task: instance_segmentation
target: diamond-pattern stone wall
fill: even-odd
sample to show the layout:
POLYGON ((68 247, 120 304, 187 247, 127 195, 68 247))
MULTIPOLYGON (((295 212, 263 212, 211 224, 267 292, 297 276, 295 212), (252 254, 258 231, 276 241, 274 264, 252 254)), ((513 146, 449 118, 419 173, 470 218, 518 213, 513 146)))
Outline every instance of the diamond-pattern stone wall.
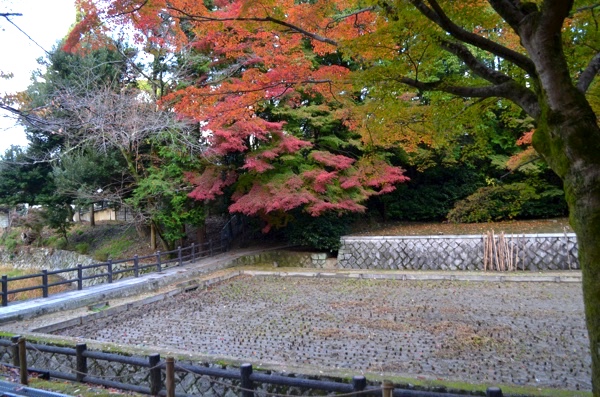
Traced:
POLYGON ((338 252, 337 268, 352 269, 430 270, 558 270, 579 269, 576 235, 572 233, 564 234, 483 235, 401 236, 360 237, 348 236, 341 238, 341 246, 338 252))

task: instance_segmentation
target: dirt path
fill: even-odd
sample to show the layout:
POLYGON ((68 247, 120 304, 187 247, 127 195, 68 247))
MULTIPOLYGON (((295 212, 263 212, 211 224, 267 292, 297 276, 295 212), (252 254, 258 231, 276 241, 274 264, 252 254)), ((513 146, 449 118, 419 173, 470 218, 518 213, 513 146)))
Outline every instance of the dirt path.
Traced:
POLYGON ((271 277, 245 277, 229 281, 208 290, 185 293, 145 307, 61 331, 60 335, 149 347, 164 347, 205 354, 225 356, 264 364, 310 366, 321 368, 347 369, 354 373, 362 371, 493 384, 513 384, 568 389, 590 390, 590 358, 584 318, 580 283, 549 283, 352 280, 275 278, 271 277))

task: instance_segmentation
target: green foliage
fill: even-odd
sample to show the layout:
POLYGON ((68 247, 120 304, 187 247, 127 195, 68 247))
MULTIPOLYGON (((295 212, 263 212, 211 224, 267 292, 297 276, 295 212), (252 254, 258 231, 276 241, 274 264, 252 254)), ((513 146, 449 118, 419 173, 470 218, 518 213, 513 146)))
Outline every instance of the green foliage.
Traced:
POLYGON ((62 235, 68 246, 68 239, 67 232, 73 225, 72 220, 72 211, 69 205, 55 204, 44 206, 41 216, 47 226, 55 230, 62 235))
POLYGON ((0 203, 7 204, 13 206, 19 204, 27 203, 31 205, 39 204, 45 199, 53 195, 55 190, 55 187, 52 180, 49 176, 51 169, 48 162, 42 162, 36 163, 32 161, 29 151, 16 146, 11 146, 0 159, 0 203))
POLYGON ((486 222, 510 219, 518 217, 523 218, 542 218, 558 216, 564 216, 567 210, 563 191, 545 181, 537 179, 533 179, 526 182, 519 182, 485 187, 478 189, 475 193, 456 203, 455 207, 448 213, 448 220, 452 222, 486 222))
POLYGON ((148 169, 146 177, 140 180, 131 197, 127 202, 139 210, 145 212, 157 227, 159 234, 169 249, 173 248, 175 243, 186 236, 185 225, 199 226, 203 224, 205 216, 204 208, 200 203, 189 198, 185 173, 201 167, 199 159, 182 152, 180 148, 172 146, 161 146, 159 150, 160 156, 164 162, 160 167, 152 167, 148 169))
POLYGON ((351 225, 357 215, 351 214, 340 215, 333 213, 327 213, 318 217, 314 217, 299 211, 294 211, 294 219, 283 231, 284 235, 291 244, 299 245, 321 251, 325 251, 334 252, 338 250, 340 245, 340 237, 348 233, 351 225))
POLYGON ((16 249, 19 243, 19 232, 15 230, 11 230, 10 232, 6 233, 4 233, 0 239, 0 244, 2 244, 8 252, 14 252, 16 249))
MULTIPOLYGON (((449 166, 437 165, 420 172, 412 166, 407 171, 410 181, 398 186, 397 190, 378 199, 385 208, 385 218, 396 220, 425 221, 445 219, 446 215, 453 207, 456 201, 464 198, 471 194, 477 189, 484 185, 484 177, 477 170, 464 166, 449 166)), ((375 207, 379 203, 375 202, 375 207)))
POLYGON ((112 186, 120 186, 122 181, 123 174, 126 174, 126 164, 123 164, 123 160, 118 151, 111 151, 106 153, 102 153, 92 148, 81 149, 62 156, 59 163, 53 167, 52 176, 57 187, 57 191, 73 200, 76 205, 85 206, 89 206, 94 202, 99 201, 101 197, 97 197, 99 189, 101 194, 103 189, 112 186))

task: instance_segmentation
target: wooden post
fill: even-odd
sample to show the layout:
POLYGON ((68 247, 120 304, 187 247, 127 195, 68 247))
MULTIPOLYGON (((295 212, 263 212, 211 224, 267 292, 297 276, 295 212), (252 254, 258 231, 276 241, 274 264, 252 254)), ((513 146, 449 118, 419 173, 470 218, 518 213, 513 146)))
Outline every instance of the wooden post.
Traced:
POLYGON ((250 375, 252 374, 252 364, 242 364, 240 368, 241 378, 241 385, 242 389, 241 396, 244 397, 254 397, 254 387, 253 383, 250 379, 250 375))
POLYGON ((28 373, 27 369, 26 346, 26 338, 21 337, 18 342, 18 346, 20 374, 20 382, 24 385, 28 385, 28 373))
POLYGON ((352 380, 353 391, 361 391, 365 389, 366 387, 366 378, 363 376, 354 376, 352 380))
POLYGON ((149 382, 150 380, 150 394, 154 396, 158 395, 162 388, 162 383, 160 363, 160 354, 153 354, 148 356, 150 371, 149 382))
POLYGON ((175 384, 174 365, 175 361, 173 357, 166 357, 166 390, 167 392, 166 397, 175 397, 175 384))
POLYGON ((382 383, 382 397, 392 397, 393 393, 394 386, 392 382, 388 380, 384 380, 382 383))
POLYGON ((161 272, 162 268, 161 267, 161 252, 159 251, 156 252, 157 264, 157 272, 161 272))
POLYGON ((42 294, 44 298, 47 298, 48 296, 48 271, 44 269, 43 271, 42 269, 42 294))
POLYGON ((76 345, 76 380, 79 382, 84 382, 84 379, 87 375, 88 370, 87 363, 87 359, 84 355, 84 353, 87 349, 87 345, 83 343, 76 345))
POLYGON ((83 271, 82 267, 84 267, 80 264, 77 264, 77 274, 78 272, 77 281, 77 286, 78 290, 82 290, 83 288, 83 271))
POLYGON ((196 258, 195 245, 193 242, 191 245, 191 252, 192 262, 194 262, 196 258))
POLYGON ((139 277, 139 258, 137 254, 135 254, 133 259, 134 269, 134 277, 139 277))
POLYGON ((21 336, 18 335, 16 336, 11 337, 11 341, 13 345, 11 347, 12 359, 12 363, 15 367, 19 367, 20 366, 19 362, 19 346, 18 344, 21 337, 21 336))
POLYGON ((2 275, 2 306, 7 306, 8 304, 8 276, 6 275, 2 275))
POLYGON ((181 246, 178 246, 178 266, 182 266, 182 250, 181 246))
POLYGON ((486 391, 486 397, 502 397, 503 395, 501 389, 497 387, 488 387, 486 391))
POLYGON ((108 283, 112 283, 113 281, 113 266, 112 259, 109 259, 107 263, 108 282, 108 283))

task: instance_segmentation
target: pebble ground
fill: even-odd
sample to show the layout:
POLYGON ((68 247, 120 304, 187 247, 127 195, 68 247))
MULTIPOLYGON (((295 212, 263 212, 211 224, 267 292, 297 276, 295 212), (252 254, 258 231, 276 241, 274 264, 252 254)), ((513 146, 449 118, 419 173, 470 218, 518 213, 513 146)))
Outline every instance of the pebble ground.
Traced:
POLYGON ((587 335, 584 320, 581 283, 420 281, 279 278, 275 277, 241 277, 204 290, 187 292, 147 306, 56 332, 61 335, 140 346, 182 349, 197 353, 225 356, 257 363, 300 365, 321 368, 347 369, 354 373, 369 372, 493 384, 512 384, 575 390, 590 390, 591 367, 587 335))

